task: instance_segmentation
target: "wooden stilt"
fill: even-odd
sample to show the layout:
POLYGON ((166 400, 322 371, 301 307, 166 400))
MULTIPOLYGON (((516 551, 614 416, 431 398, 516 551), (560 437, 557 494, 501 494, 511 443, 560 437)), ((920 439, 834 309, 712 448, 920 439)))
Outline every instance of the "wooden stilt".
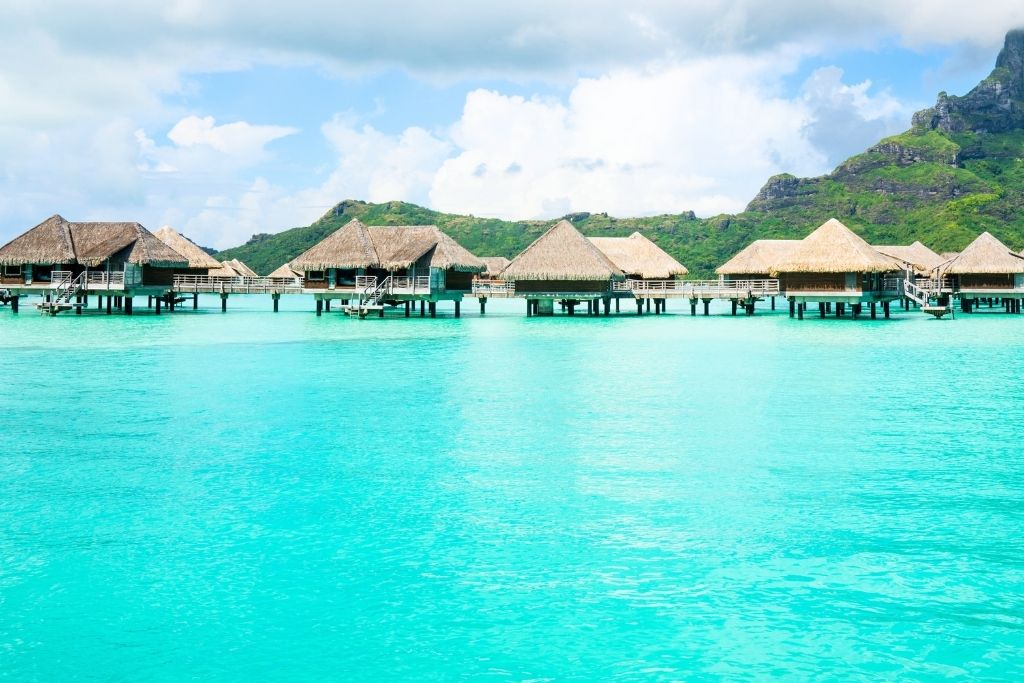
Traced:
POLYGON ((227 308, 228 294, 226 293, 221 293, 220 298, 221 296, 221 308, 222 312, 226 312, 227 308))
POLYGON ((316 300, 316 316, 319 317, 322 315, 323 309, 323 300, 318 298, 316 300))
POLYGON ((411 308, 412 302, 410 301, 406 301, 404 305, 404 317, 409 318, 411 314, 411 308))
POLYGON ((618 313, 620 312, 620 303, 619 298, 615 298, 615 312, 618 313))
POLYGON ((610 298, 607 297, 603 299, 604 316, 609 316, 610 314, 611 302, 610 298))
POLYGON ((425 307, 426 305, 424 300, 420 300, 419 305, 419 316, 424 318, 425 314, 425 307))
POLYGON ((890 306, 891 302, 887 301, 883 303, 883 312, 885 320, 890 318, 890 306))
POLYGON ((82 299, 81 295, 77 296, 76 297, 75 315, 81 315, 82 311, 82 299))
POLYGON ((431 318, 436 318, 436 302, 431 301, 430 303, 429 301, 429 313, 431 318))
MULTIPOLYGON (((155 315, 160 315, 161 313, 161 300, 158 296, 155 299, 155 315)), ((109 314, 109 310, 108 308, 108 312, 109 314)))
POLYGON ((651 299, 647 297, 646 302, 646 312, 649 313, 651 312, 651 299))
POLYGON ((273 312, 279 312, 279 308, 280 294, 276 293, 272 294, 273 308, 273 312))
POLYGON ((643 313, 643 300, 638 298, 637 303, 637 315, 642 317, 643 313))
POLYGON ((128 295, 125 299, 124 311, 124 315, 129 316, 133 316, 133 297, 128 295))
POLYGON ((789 318, 793 318, 795 314, 795 300, 791 299, 789 301, 789 318))
POLYGON ((461 302, 455 300, 454 305, 454 312, 455 318, 460 318, 460 310, 461 302))
POLYGON ((20 295, 14 294, 10 300, 11 312, 15 314, 19 312, 19 303, 20 295))
MULTIPOLYGON (((113 297, 108 294, 106 301, 106 314, 111 316, 112 312, 112 303, 113 297)), ((152 300, 152 297, 149 298, 152 300)))
MULTIPOLYGON (((194 293, 193 296, 193 310, 198 310, 198 293, 194 293)), ((275 298, 275 309, 274 307, 275 312, 277 311, 276 300, 275 298)))
POLYGON ((776 310, 776 297, 772 295, 771 300, 771 309, 772 311, 776 310))
POLYGON ((799 320, 803 320, 804 316, 804 312, 805 304, 800 302, 797 306, 797 314, 799 320))
POLYGON ((324 301, 324 308, 326 313, 329 313, 331 310, 331 299, 327 299, 325 300, 324 301))
POLYGON ((485 316, 486 310, 487 298, 482 296, 479 300, 480 308, 480 314, 485 316))
POLYGON ((819 317, 823 319, 826 317, 825 305, 822 301, 818 303, 819 313, 819 317))
POLYGON ((873 320, 877 319, 877 306, 876 302, 871 302, 870 307, 870 318, 873 320))
POLYGON ((384 318, 384 310, 383 305, 378 311, 378 317, 380 318, 384 318))
POLYGON ((101 310, 103 307, 103 296, 98 294, 97 299, 97 310, 101 310))
POLYGON ((153 299, 152 295, 150 295, 146 298, 148 299, 147 303, 147 307, 150 309, 154 308, 153 307, 153 299))
POLYGON ((697 299, 691 299, 690 302, 691 312, 691 316, 696 316, 697 299))
POLYGON ((533 313, 533 304, 532 300, 527 299, 526 303, 527 305, 527 317, 532 317, 533 313))
POLYGON ((737 302, 735 299, 731 300, 731 313, 734 317, 737 313, 737 302))

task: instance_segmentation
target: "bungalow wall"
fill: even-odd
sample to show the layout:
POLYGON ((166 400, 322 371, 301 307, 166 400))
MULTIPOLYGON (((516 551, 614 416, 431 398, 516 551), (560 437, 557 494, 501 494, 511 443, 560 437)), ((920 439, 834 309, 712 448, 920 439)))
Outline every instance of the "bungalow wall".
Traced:
POLYGON ((1024 276, 1011 274, 965 274, 959 276, 959 286, 963 289, 999 289, 1004 290, 1018 288, 1024 288, 1024 276))
POLYGON ((444 282, 444 288, 449 291, 470 291, 472 288, 472 281, 477 274, 470 272, 462 272, 450 270, 445 271, 444 282))
POLYGON ((165 286, 169 287, 173 285, 173 280, 176 270, 175 268, 161 268, 152 266, 147 264, 142 266, 142 283, 147 286, 165 286))

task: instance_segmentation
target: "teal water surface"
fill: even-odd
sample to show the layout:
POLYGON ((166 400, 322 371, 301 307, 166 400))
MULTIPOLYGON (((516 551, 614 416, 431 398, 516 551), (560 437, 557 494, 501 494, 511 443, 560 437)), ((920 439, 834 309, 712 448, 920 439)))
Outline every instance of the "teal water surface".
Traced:
POLYGON ((26 303, 18 316, 0 308, 0 677, 12 680, 718 680, 722 679, 1019 680, 1024 676, 1024 457, 1019 434, 1024 412, 1024 318, 986 312, 943 322, 904 312, 889 321, 790 320, 785 313, 690 318, 679 304, 667 316, 527 319, 521 302, 491 302, 486 319, 471 315, 430 319, 349 320, 335 312, 317 319, 304 298, 285 299, 281 314, 269 313, 269 297, 232 297, 227 315, 210 298, 207 310, 170 315, 38 317, 26 303))

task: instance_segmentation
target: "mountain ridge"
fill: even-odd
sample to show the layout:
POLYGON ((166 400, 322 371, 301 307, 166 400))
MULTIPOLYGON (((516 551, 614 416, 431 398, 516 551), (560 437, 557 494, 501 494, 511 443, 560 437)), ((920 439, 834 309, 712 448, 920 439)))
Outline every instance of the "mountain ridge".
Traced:
MULTIPOLYGON (((619 219, 604 213, 577 212, 564 216, 589 236, 624 236, 639 230, 700 276, 710 276, 715 268, 755 238, 801 238, 829 218, 836 217, 874 244, 910 243, 919 239, 937 252, 960 250, 982 231, 988 230, 1017 250, 1024 246, 1024 30, 1009 31, 992 73, 964 96, 938 95, 934 106, 914 114, 910 130, 883 140, 838 165, 830 174, 804 179, 785 173, 769 178, 742 213, 699 219, 691 212, 619 219)), ((559 219, 510 221, 439 212, 405 202, 372 203, 350 199, 340 202, 309 226, 295 228, 272 235, 257 234, 245 244, 218 253, 219 258, 239 258, 261 273, 268 273, 357 216, 367 225, 436 224, 477 255, 513 257, 559 219)))

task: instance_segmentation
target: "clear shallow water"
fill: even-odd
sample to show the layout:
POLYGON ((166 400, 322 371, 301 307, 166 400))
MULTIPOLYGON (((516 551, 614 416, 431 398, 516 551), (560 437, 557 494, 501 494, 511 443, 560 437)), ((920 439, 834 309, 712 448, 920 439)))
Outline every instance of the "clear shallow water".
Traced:
POLYGON ((268 297, 231 297, 227 316, 213 310, 161 316, 40 318, 25 305, 19 317, 0 313, 0 678, 23 680, 595 679, 1020 679, 1024 673, 1024 459, 1018 433, 1024 414, 1024 318, 988 313, 939 322, 903 312, 890 321, 789 320, 786 314, 691 319, 677 303, 669 316, 526 319, 521 302, 491 303, 485 320, 468 301, 464 319, 356 321, 334 313, 317 320, 304 298, 282 299, 285 310, 273 316, 268 297))

